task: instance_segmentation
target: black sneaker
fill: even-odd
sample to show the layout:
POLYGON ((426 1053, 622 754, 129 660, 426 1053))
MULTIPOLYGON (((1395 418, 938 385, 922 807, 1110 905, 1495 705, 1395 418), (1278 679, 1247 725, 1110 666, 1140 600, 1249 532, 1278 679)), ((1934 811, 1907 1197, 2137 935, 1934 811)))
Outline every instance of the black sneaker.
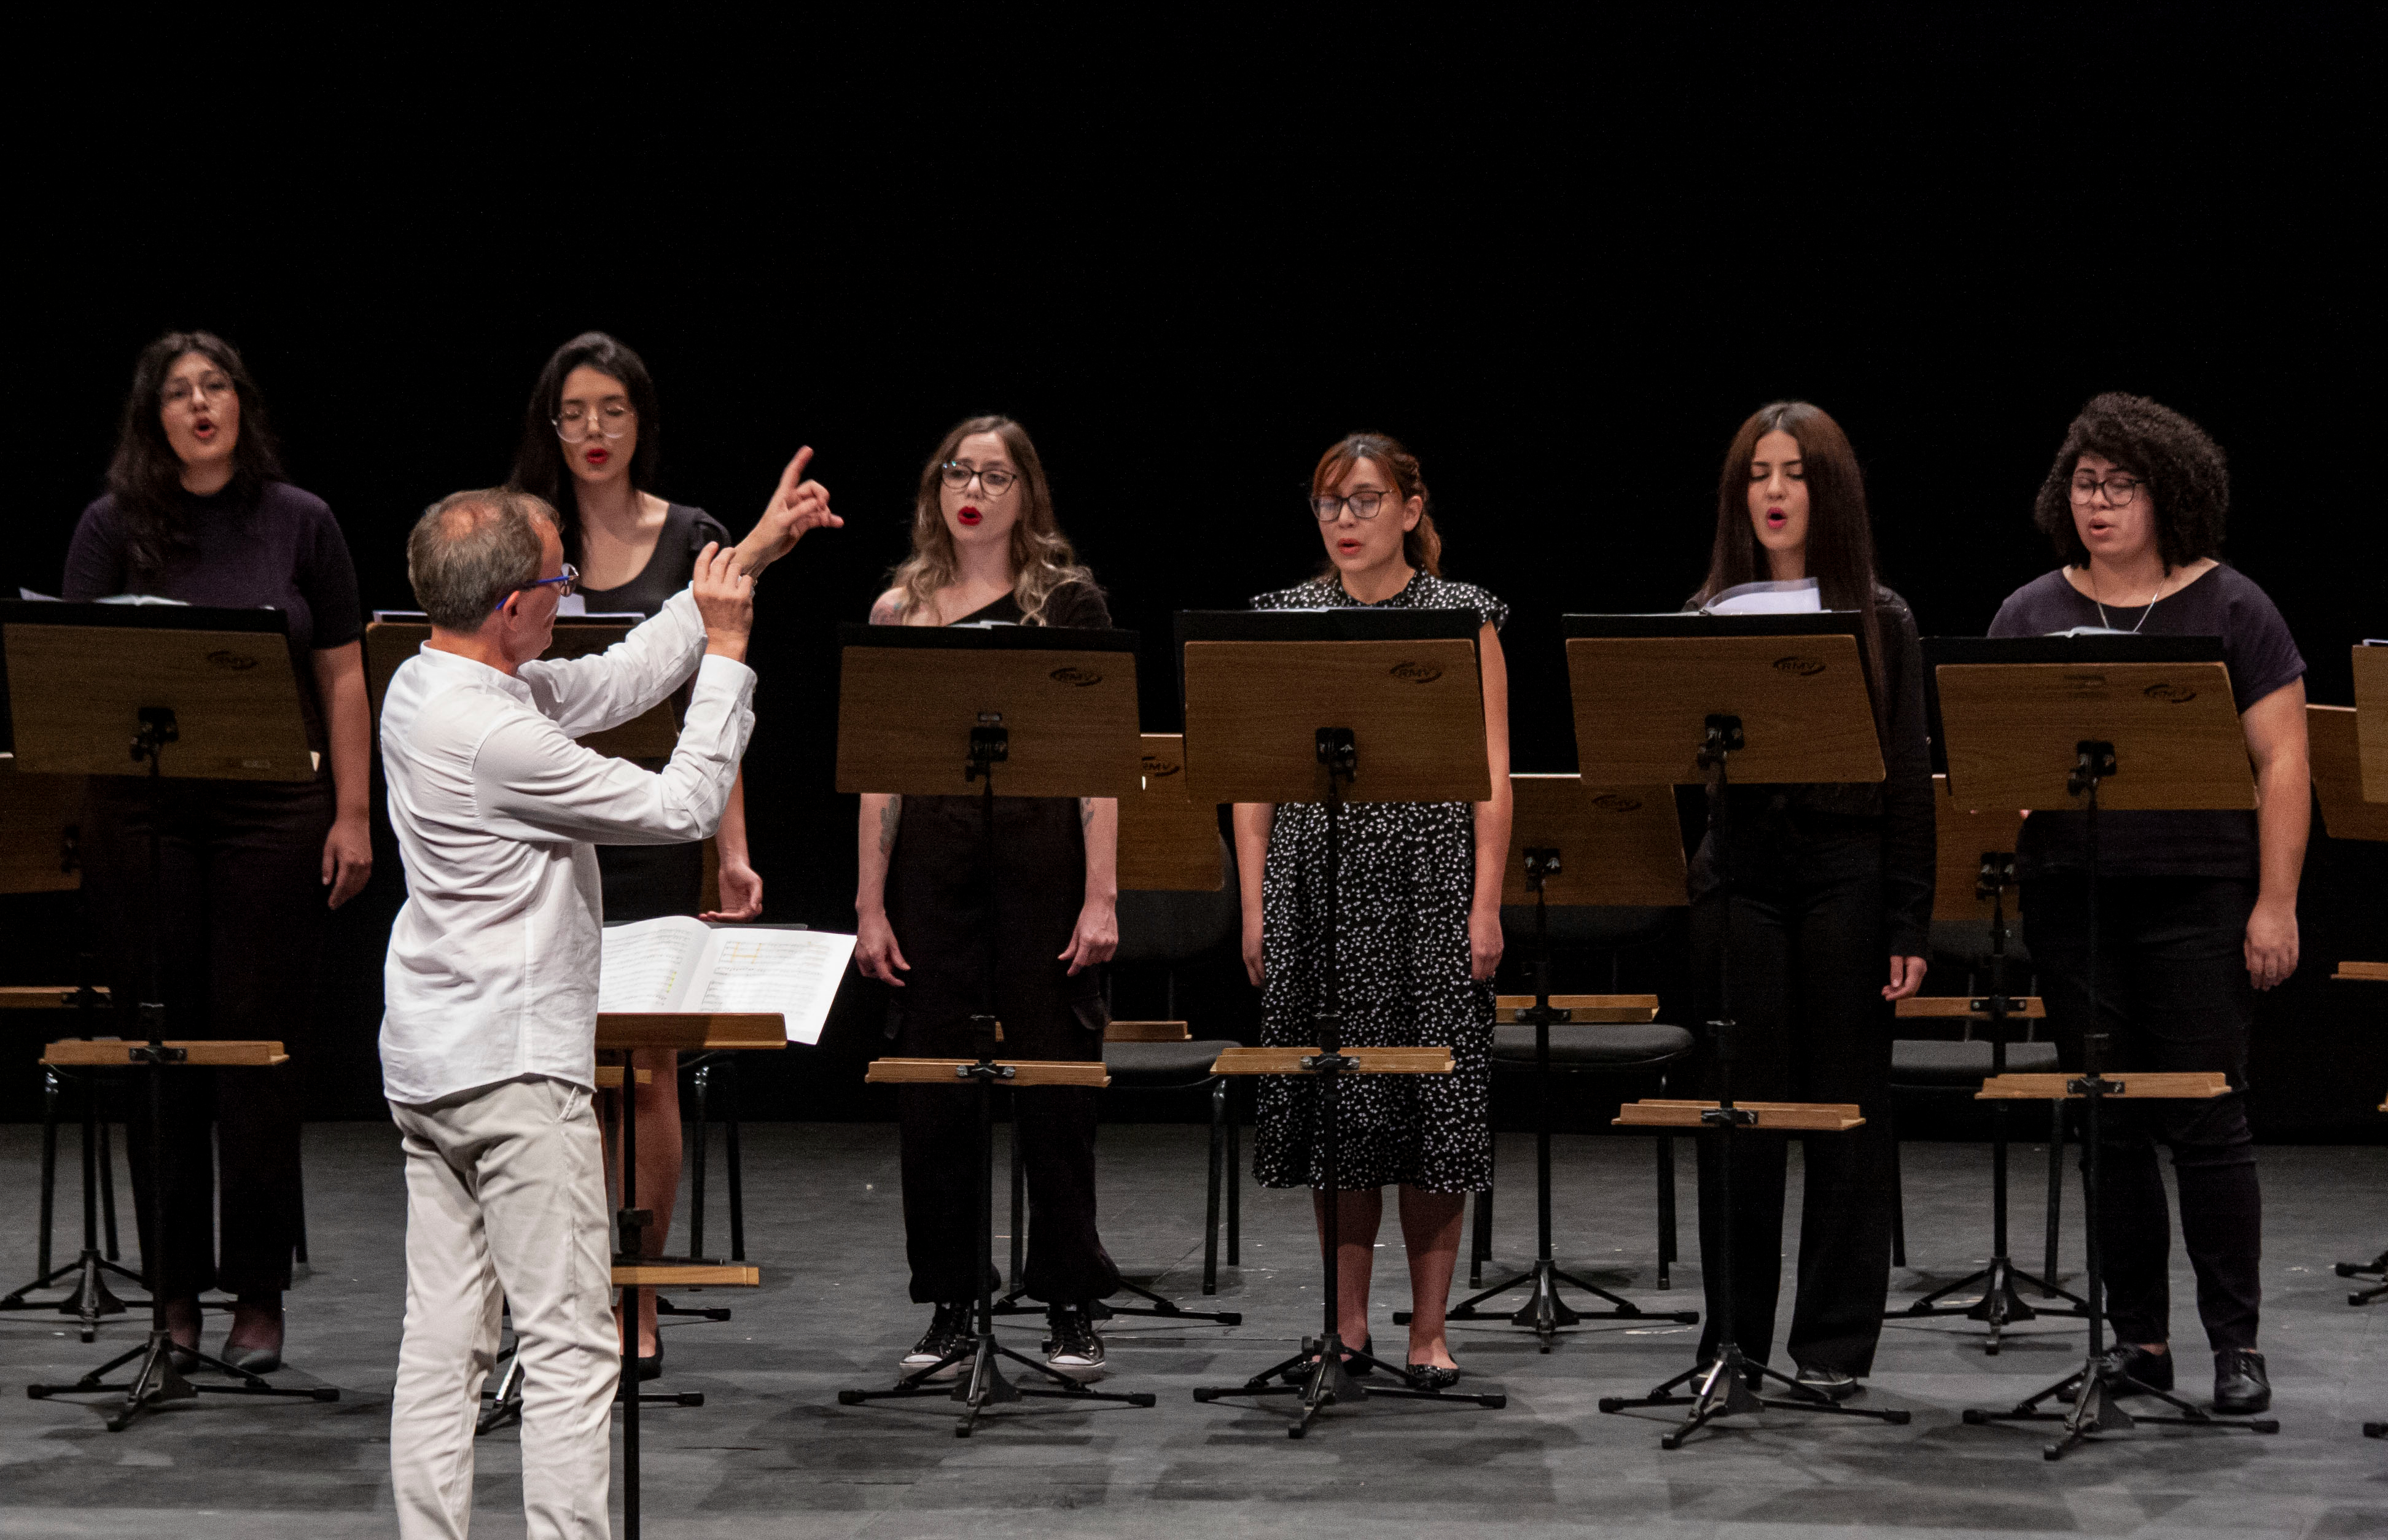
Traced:
POLYGON ((2157 1392, 2171 1392, 2175 1384, 2175 1365, 2170 1352, 2152 1353, 2135 1345, 2125 1344, 2111 1348, 2100 1361, 2110 1371, 2126 1375, 2137 1384, 2115 1387, 2118 1395, 2140 1395, 2140 1387, 2157 1392))
POLYGON ((899 1369, 907 1378, 935 1368, 929 1379, 943 1380, 957 1377, 968 1362, 968 1356, 974 1340, 970 1302, 936 1304, 932 1323, 911 1351, 900 1362, 899 1369))
POLYGON ((1048 1368, 1081 1383, 1101 1378, 1107 1370, 1103 1343, 1086 1308, 1081 1305, 1053 1305, 1048 1308, 1048 1339, 1044 1344, 1048 1368))
POLYGON ((2271 1395, 2265 1357, 2260 1352, 2245 1349, 2230 1349, 2216 1353, 2216 1379, 2213 1410, 2223 1415, 2246 1415, 2263 1412, 2270 1407, 2271 1395))

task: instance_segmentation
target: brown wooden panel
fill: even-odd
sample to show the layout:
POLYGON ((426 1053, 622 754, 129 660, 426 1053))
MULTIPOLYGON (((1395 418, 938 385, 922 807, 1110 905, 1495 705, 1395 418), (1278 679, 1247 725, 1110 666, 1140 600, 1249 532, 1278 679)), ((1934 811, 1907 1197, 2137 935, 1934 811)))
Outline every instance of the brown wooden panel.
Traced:
POLYGON ((759 1267, 746 1264, 675 1263, 660 1261, 638 1264, 616 1264, 612 1269, 612 1285, 616 1288, 629 1287, 754 1287, 759 1285, 759 1267))
POLYGON ((1736 782, 1879 782, 1885 774, 1856 639, 1847 636, 1788 637, 1570 637, 1567 643, 1580 772, 1587 783, 1604 786, 1703 784, 1707 776, 1696 763, 1710 713, 1741 717, 1747 747, 1733 756, 1729 772, 1736 782))
MULTIPOLYGON (((1555 994, 1549 998, 1551 1006, 1570 1012, 1569 1020, 1575 1023, 1645 1023, 1657 1019, 1659 1004, 1657 995, 1555 994)), ((1533 1006, 1535 999, 1533 995, 1504 995, 1496 998, 1497 1020, 1517 1021, 1520 1013, 1533 1006)))
POLYGON ((1315 734, 1322 727, 1349 727, 1354 732, 1357 774, 1343 790, 1347 802, 1483 802, 1490 798, 1490 774, 1475 643, 1447 638, 1407 641, 1198 641, 1184 647, 1187 763, 1190 795, 1196 802, 1311 802, 1326 799, 1326 771, 1317 760, 1315 734))
MULTIPOLYGON (((1899 1018, 1965 1018, 1988 1020, 1990 1015, 1987 1010, 1977 1011, 1973 1008, 1973 997, 1928 997, 1915 996, 1896 1002, 1896 1016, 1899 1018)), ((2007 1019, 2041 1019, 2047 1015, 2041 996, 2020 997, 2023 1010, 2009 1012, 2007 1019)))
POLYGON ((964 777, 971 735, 982 713, 1000 713, 1008 735, 1008 757, 993 773, 998 796, 1131 796, 1138 789, 1136 661, 1129 654, 1058 649, 977 651, 855 645, 843 650, 835 788, 841 792, 974 796, 981 788, 964 777))
MULTIPOLYGON (((1975 897, 1982 856, 1992 852, 2013 855, 2024 823, 2022 812, 2013 809, 1968 810, 1949 796, 1948 776, 1937 774, 1933 778, 1937 855, 1933 918, 1937 921, 1972 921, 1986 937, 1992 915, 1992 900, 1975 897)), ((2005 913, 2011 924, 2020 915, 2020 888, 2009 887, 2004 896, 2005 913)))
POLYGON ((2357 645, 2352 649, 2352 665, 2360 755, 2363 797, 2368 802, 2388 804, 2388 647, 2357 645))
POLYGON ((315 776, 286 638, 273 634, 12 624, 5 628, 16 758, 23 770, 39 774, 125 776, 144 771, 128 755, 143 706, 175 710, 180 738, 162 753, 163 777, 286 782, 311 780, 315 776))
POLYGON ((20 773, 12 754, 0 754, 0 894, 72 890, 81 885, 81 868, 76 848, 87 781, 84 776, 20 773))
MULTIPOLYGON (((1453 1071, 1452 1054, 1448 1048, 1428 1047, 1424 1048, 1346 1048, 1343 1054, 1359 1061, 1357 1069, 1346 1072, 1364 1074, 1447 1074, 1453 1071)), ((1233 1075, 1312 1073, 1302 1067, 1301 1060, 1321 1054, 1319 1047, 1237 1048, 1224 1051, 1213 1064, 1213 1073, 1233 1075)))
MULTIPOLYGON (((184 1050, 186 1056, 177 1064, 191 1067, 273 1067, 290 1062, 279 1041, 242 1040, 166 1040, 167 1046, 184 1050)), ((130 1050, 142 1044, 121 1040, 75 1040, 48 1043, 41 1062, 49 1065, 92 1067, 130 1065, 130 1050)))
POLYGON ((2017 810, 2074 810, 2082 804, 2065 789, 2080 740, 2115 742, 2118 770, 2100 789, 2101 806, 2112 810, 2253 809, 2256 796, 2245 743, 2224 664, 2209 663, 1945 664, 1937 669, 1954 806, 2003 814, 2017 810))
MULTIPOLYGON (((1756 1122, 1744 1128, 1757 1131, 1847 1131, 1865 1124, 1855 1105, 1767 1103, 1736 1100, 1735 1107, 1755 1114, 1756 1122)), ((1719 1103, 1656 1099, 1624 1104, 1613 1124, 1619 1126, 1705 1129, 1702 1114, 1718 1106, 1719 1103)))
POLYGON ((1502 903, 1531 906, 1535 899, 1526 887, 1525 849, 1552 848, 1560 852, 1561 873, 1545 880, 1546 902, 1556 905, 1679 906, 1687 904, 1686 866, 1672 787, 1662 784, 1627 788, 1586 788, 1581 776, 1570 775, 1512 774, 1513 817, 1502 903))
POLYGON ((1126 1021, 1114 1019, 1107 1025, 1104 1036, 1106 1042, 1190 1041, 1190 1028, 1187 1021, 1126 1021))
MULTIPOLYGON (((0 986, 0 1009, 16 1010, 39 1009, 76 1009, 76 989, 72 986, 0 986)), ((101 1008, 106 1008, 109 993, 105 986, 95 986, 95 992, 99 998, 101 1008)))
MULTIPOLYGON (((1101 1088, 1111 1083, 1103 1065, 1098 1061, 997 1061, 998 1065, 1014 1070, 1013 1077, 998 1083, 1006 1086, 1073 1085, 1101 1088)), ((885 1058, 871 1061, 866 1072, 866 1083, 972 1084, 957 1071, 975 1062, 972 1060, 885 1058)))
POLYGON ((2308 704, 2306 711, 2311 774, 2321 812, 2323 835, 2333 839, 2388 840, 2388 801, 2368 801, 2359 751, 2358 713, 2355 708, 2308 704))
MULTIPOLYGON (((2112 1098, 2183 1100, 2210 1099, 2228 1093, 2227 1077, 2221 1072, 2149 1072, 2106 1071, 2103 1078, 2119 1083, 2122 1089, 2106 1093, 2112 1098)), ((2060 1073, 2046 1074, 2013 1073, 1987 1079, 1975 1099, 2042 1100, 2080 1099, 2066 1087, 2078 1074, 2060 1073)))
POLYGON ((787 1043, 784 1016, 779 1013, 728 1013, 678 1012, 670 1013, 601 1013, 596 1019, 596 1046, 602 1050, 667 1048, 692 1051, 736 1049, 769 1050, 784 1048, 787 1043))
POLYGON ((1139 790, 1119 798, 1117 883, 1120 890, 1217 891, 1225 885, 1226 866, 1215 803, 1196 802, 1189 794, 1185 775, 1182 735, 1146 735, 1139 737, 1139 790))
POLYGON ((2344 961, 2338 965, 2338 971, 2332 976, 2334 979, 2384 982, 2388 982, 2388 962, 2344 961))
MULTIPOLYGON (((616 1065, 600 1065, 595 1067, 594 1077, 597 1089, 618 1091, 624 1082, 623 1066, 616 1065)), ((654 1071, 641 1067, 636 1071, 636 1082, 642 1087, 654 1083, 654 1071)))

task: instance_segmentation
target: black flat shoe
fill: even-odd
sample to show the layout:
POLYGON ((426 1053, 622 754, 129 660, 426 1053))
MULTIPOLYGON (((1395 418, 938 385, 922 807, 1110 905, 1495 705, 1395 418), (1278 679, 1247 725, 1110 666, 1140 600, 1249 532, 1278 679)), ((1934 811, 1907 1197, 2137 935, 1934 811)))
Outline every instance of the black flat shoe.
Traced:
POLYGON ((636 1358, 636 1378, 641 1382, 659 1378, 662 1372, 663 1344, 658 1338, 656 1352, 651 1356, 641 1356, 636 1358))
POLYGON ((228 1342, 216 1357, 222 1363, 236 1370, 250 1374, 261 1375, 274 1372, 284 1366, 279 1347, 236 1347, 228 1342))
POLYGON ((1453 1366, 1441 1366, 1413 1362, 1406 1365, 1406 1378, 1411 1387, 1427 1390, 1443 1390, 1454 1385, 1461 1379, 1461 1370, 1453 1366))
MULTIPOLYGON (((1344 1366, 1356 1378, 1366 1378, 1377 1371, 1367 1364, 1356 1364, 1353 1361, 1355 1355, 1373 1358, 1373 1334, 1353 1349, 1346 1347, 1343 1356, 1344 1366)), ((1282 1371, 1278 1377, 1286 1384, 1300 1384, 1307 1378, 1314 1357, 1305 1357, 1302 1361, 1282 1371)))
POLYGON ((2267 1411, 2272 1401, 2264 1355, 2254 1350, 2233 1349, 2216 1353, 2216 1376, 2213 1411, 2226 1415, 2246 1415, 2267 1411))
POLYGON ((2120 1373, 2137 1383, 2114 1386, 2115 1394, 2125 1395, 2140 1394, 2142 1389, 2168 1393, 2175 1387, 2175 1366, 2171 1353, 2152 1353, 2132 1344, 2118 1344, 2108 1351, 2101 1360, 2102 1367, 2110 1374, 2120 1373))

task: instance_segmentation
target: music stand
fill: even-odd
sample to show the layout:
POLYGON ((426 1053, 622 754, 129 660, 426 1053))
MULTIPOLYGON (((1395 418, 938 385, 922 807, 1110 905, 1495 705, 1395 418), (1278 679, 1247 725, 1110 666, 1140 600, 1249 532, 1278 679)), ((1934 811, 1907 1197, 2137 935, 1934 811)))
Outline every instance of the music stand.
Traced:
POLYGON ((2099 1013, 2099 831, 2102 808, 2145 810, 2253 809, 2256 794, 2228 673, 2217 638, 2091 636, 2002 639, 1930 638, 1924 645, 1948 762, 1952 805, 1969 809, 2084 812, 2088 881, 2088 1001, 2081 1076, 2005 1075, 1985 1082, 1984 1099, 2064 1096, 2084 1101, 2087 1357, 2082 1367, 2002 1412, 1966 1408, 1964 1421, 2058 1420, 2064 1431, 2042 1450, 2045 1459, 2057 1460, 2094 1434, 2127 1430, 2140 1421, 2277 1432, 2278 1420, 2218 1418, 2173 1394, 2146 1385, 2106 1358, 2100 1187, 2102 1105, 2107 1099, 2196 1099, 2228 1092, 2219 1072, 2103 1074, 2105 1038, 2099 1013), (2124 1394, 2149 1395, 2178 1409, 2178 1417, 2127 1413, 2115 1399, 2124 1394), (2067 1411, 2041 1411, 2040 1403, 2067 1397, 2067 1411))
POLYGON ((837 790, 920 796, 978 793, 987 946, 977 1009, 970 1018, 976 1058, 969 1060, 881 1059, 867 1070, 866 1083, 931 1083, 977 1088, 979 1285, 972 1347, 902 1378, 888 1391, 840 1391, 840 1405, 946 1395, 965 1405, 955 1435, 968 1437, 986 1407, 1029 1396, 1152 1407, 1153 1395, 1100 1393, 996 1341, 993 1285, 993 1085, 1107 1085, 1101 1062, 997 1061, 997 888, 994 802, 997 797, 1132 797, 1137 789, 1135 635, 1128 632, 1013 626, 923 628, 843 625, 837 790), (1008 1357, 1044 1377, 1046 1384, 1017 1388, 1005 1378, 999 1363, 1008 1357), (971 1368, 950 1389, 931 1380, 967 1356, 971 1368))
MULTIPOLYGON (((2011 996, 2007 991, 2008 893, 2017 887, 2014 852, 2023 821, 2018 812, 1962 808, 1948 793, 1945 779, 1936 787, 1936 915, 1976 913, 1988 928, 1990 987, 1987 995, 1943 999, 1910 998, 1898 1005, 1901 1017, 1952 1014, 1988 1024, 1991 1078, 2006 1075, 2010 1019, 2045 1016, 2042 1003, 2011 996)), ((1962 1318, 1981 1321, 1989 1327, 1986 1354, 1999 1355, 2006 1328, 2044 1315, 2083 1317, 2089 1303, 2054 1283, 2062 1106, 2051 1140, 2046 1278, 2014 1267, 2009 1243, 2009 1105, 2006 1098, 1992 1103, 1992 1254, 1988 1266, 1924 1294, 1902 1309, 1886 1311, 1885 1319, 1962 1318), (2067 1302, 2033 1307, 2023 1300, 2017 1283, 2031 1284, 2044 1299, 2067 1302), (1940 1302, 1979 1285, 1979 1297, 1949 1305, 1940 1302)))
POLYGON ((1317 1122, 1325 1182, 1323 1327, 1298 1353, 1234 1386, 1197 1388, 1198 1403, 1230 1395, 1296 1395, 1301 1410, 1288 1435, 1302 1439, 1324 1406, 1377 1395, 1505 1407, 1505 1394, 1443 1391, 1340 1339, 1340 1088, 1348 1073, 1449 1073, 1449 1048, 1344 1049, 1339 947, 1341 810, 1346 802, 1483 802, 1492 792, 1476 637, 1482 623, 1469 611, 1334 609, 1313 611, 1180 612, 1177 621, 1189 793, 1197 802, 1324 803, 1327 838, 1325 967, 1315 1047, 1233 1050, 1216 1061, 1220 1073, 1304 1073, 1318 1076, 1317 1122), (1362 1387, 1353 1370, 1391 1375, 1395 1388, 1362 1387))
MULTIPOLYGON (((2357 675, 2358 707, 2353 708, 2310 704, 2306 707, 2312 777, 2321 809, 2324 833, 2329 839, 2388 842, 2388 802, 2365 800, 2366 741, 2359 735, 2358 718, 2367 691, 2361 671, 2368 653, 2388 660, 2388 648, 2354 648, 2357 675)), ((2388 1297, 2388 1248, 2368 1262, 2339 1262, 2334 1274, 2342 1279, 2377 1281, 2348 1294, 2347 1304, 2359 1306, 2388 1297)), ((2333 981, 2388 982, 2388 963, 2340 960, 2332 976, 2333 981)), ((2374 756, 2388 761, 2388 733, 2382 733, 2383 749, 2374 756)), ((2382 696, 2388 699, 2388 679, 2378 687, 2382 696)))
MULTIPOLYGON (((314 776, 286 641, 286 618, 280 611, 0 602, 0 646, 5 646, 14 747, 21 769, 39 774, 121 775, 145 763, 150 806, 150 890, 160 890, 162 862, 158 807, 162 778, 289 782, 314 776)), ((49 1062, 138 1064, 147 1067, 152 1203, 144 1269, 151 1286, 152 1324, 146 1342, 65 1385, 30 1385, 29 1396, 121 1392, 123 1400, 105 1423, 112 1433, 164 1402, 196 1397, 198 1392, 337 1400, 338 1390, 279 1388, 198 1348, 175 1349, 165 1318, 164 1072, 169 1066, 235 1064, 265 1067, 287 1063, 278 1044, 169 1041, 158 923, 149 927, 146 998, 138 1004, 146 1041, 52 1044, 49 1062), (193 1385, 173 1365, 176 1351, 239 1381, 232 1385, 193 1385), (139 1358, 133 1379, 119 1385, 103 1382, 109 1370, 139 1358), (62 1059, 60 1050, 103 1056, 62 1059)))
MULTIPOLYGON (((1880 782, 1885 773, 1852 613, 1828 612, 1799 615, 1569 615, 1564 617, 1581 771, 1587 780, 1613 784, 1706 784, 1727 931, 1718 960, 1718 1017, 1707 1024, 1714 1044, 1719 1094, 1715 1104, 1647 1100, 1620 1108, 1620 1125, 1702 1129, 1713 1142, 1719 1190, 1732 1208, 1734 1144, 1748 1131, 1845 1132, 1864 1125, 1861 1108, 1836 1104, 1735 1104, 1730 1087, 1735 1029, 1730 1004, 1732 896, 1730 776, 1760 783, 1880 782)), ((1718 1225, 1715 1355, 1638 1397, 1602 1397, 1603 1413, 1644 1407, 1688 1406, 1684 1419, 1660 1440, 1663 1448, 1678 1449, 1692 1433, 1721 1417, 1767 1408, 1907 1423, 1904 1410, 1853 1407, 1745 1356, 1734 1338, 1732 1225, 1718 1225), (1759 1395, 1768 1378, 1789 1389, 1790 1398, 1759 1395)))
POLYGON ((1696 1310, 1647 1312, 1629 1300, 1556 1267, 1553 1231, 1550 1028, 1558 1022, 1648 1021, 1655 1007, 1594 996, 1554 1005, 1550 986, 1547 906, 1555 890, 1562 905, 1676 907, 1685 903, 1685 865, 1671 787, 1609 788, 1587 787, 1579 776, 1512 774, 1512 831, 1504 903, 1531 903, 1535 912, 1534 996, 1514 1017, 1535 1030, 1536 1196, 1537 1254, 1529 1269, 1482 1290, 1447 1311, 1447 1319, 1474 1320, 1496 1315, 1537 1333, 1543 1353, 1550 1352, 1556 1331, 1589 1319, 1697 1322, 1696 1310), (1603 1310, 1573 1307, 1557 1294, 1562 1281, 1605 1301, 1613 1308, 1603 1310), (1478 1306, 1522 1286, 1530 1292, 1526 1303, 1513 1312, 1478 1312, 1478 1306))
MULTIPOLYGON (((376 723, 387 689, 397 669, 418 651, 430 634, 428 619, 402 612, 379 612, 366 627, 363 637, 370 708, 376 723)), ((667 698, 634 719, 576 740, 602 754, 632 760, 668 758, 676 749, 679 731, 674 698, 667 698)), ((543 660, 570 660, 601 652, 625 638, 635 623, 559 616, 553 625, 552 644, 541 655, 543 660)))

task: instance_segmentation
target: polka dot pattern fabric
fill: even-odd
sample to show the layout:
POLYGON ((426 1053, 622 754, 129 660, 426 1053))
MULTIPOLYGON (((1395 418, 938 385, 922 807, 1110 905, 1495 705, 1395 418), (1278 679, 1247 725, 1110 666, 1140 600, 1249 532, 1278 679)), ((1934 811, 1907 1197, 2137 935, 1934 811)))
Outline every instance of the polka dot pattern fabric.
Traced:
MULTIPOLYGON (((1455 1065, 1451 1076, 1352 1077, 1339 1090, 1339 1182, 1345 1191, 1404 1184, 1444 1193, 1484 1190, 1493 1174, 1489 1109, 1493 987, 1470 979, 1467 920, 1474 879, 1475 843, 1471 803, 1355 803, 1342 810, 1338 951, 1346 1047, 1449 1046, 1455 1065)), ((1264 877, 1264 1043, 1279 1046, 1312 1045, 1325 1000, 1327 821, 1322 804, 1277 805, 1264 877)), ((1259 1082, 1255 1179, 1269 1188, 1327 1184, 1317 1123, 1320 1087, 1312 1077, 1264 1077, 1259 1082)), ((1507 607, 1483 589, 1419 574, 1400 593, 1372 608, 1468 610, 1497 629, 1507 620, 1507 607)), ((1359 607, 1332 575, 1253 599, 1256 610, 1359 607)))

